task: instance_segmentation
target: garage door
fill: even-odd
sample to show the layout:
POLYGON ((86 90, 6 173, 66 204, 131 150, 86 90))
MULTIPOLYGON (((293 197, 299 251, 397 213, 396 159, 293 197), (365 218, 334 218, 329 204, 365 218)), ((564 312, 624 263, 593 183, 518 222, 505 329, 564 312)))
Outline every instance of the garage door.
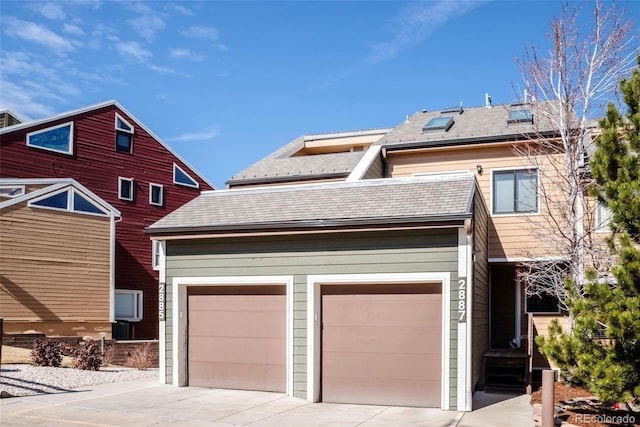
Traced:
POLYGON ((441 407, 441 333, 442 327, 441 288, 439 284, 419 285, 388 285, 322 286, 322 400, 327 402, 432 407, 441 407))
POLYGON ((286 386, 286 305, 285 286, 242 286, 238 287, 226 286, 188 289, 188 384, 192 386, 285 392, 286 386))

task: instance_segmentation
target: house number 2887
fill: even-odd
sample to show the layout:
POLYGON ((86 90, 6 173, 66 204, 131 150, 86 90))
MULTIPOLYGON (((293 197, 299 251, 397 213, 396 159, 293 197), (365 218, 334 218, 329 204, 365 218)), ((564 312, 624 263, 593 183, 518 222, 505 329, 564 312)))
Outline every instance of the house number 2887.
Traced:
POLYGON ((467 297, 466 278, 462 278, 457 282, 459 283, 458 290, 458 303, 459 323, 465 323, 467 319, 467 306, 466 301, 467 297))

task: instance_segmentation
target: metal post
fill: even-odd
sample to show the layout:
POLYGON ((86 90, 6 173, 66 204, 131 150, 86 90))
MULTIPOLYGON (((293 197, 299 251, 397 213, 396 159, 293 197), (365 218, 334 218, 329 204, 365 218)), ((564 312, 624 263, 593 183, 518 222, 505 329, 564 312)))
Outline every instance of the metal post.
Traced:
POLYGON ((542 427, 554 427, 554 394, 555 371, 547 369, 549 370, 543 370, 542 375, 542 427))
POLYGON ((105 352, 105 341, 106 333, 104 332, 99 332, 101 339, 101 354, 104 358, 105 352))

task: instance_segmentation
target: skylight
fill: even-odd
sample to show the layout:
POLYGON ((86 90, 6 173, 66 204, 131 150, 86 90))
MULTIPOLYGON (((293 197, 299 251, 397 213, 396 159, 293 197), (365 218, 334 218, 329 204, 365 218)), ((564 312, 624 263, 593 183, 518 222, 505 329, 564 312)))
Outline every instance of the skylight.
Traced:
POLYGON ((462 114, 464 110, 462 105, 458 106, 455 106, 447 108, 444 109, 439 112, 443 113, 457 113, 462 114))
POLYGON ((453 117, 447 116, 437 117, 433 118, 423 126, 423 132, 425 131, 442 130, 447 131, 454 123, 453 117))
POLYGON ((527 109, 519 109, 515 110, 511 110, 507 118, 507 124, 518 123, 533 123, 533 114, 531 110, 527 109))

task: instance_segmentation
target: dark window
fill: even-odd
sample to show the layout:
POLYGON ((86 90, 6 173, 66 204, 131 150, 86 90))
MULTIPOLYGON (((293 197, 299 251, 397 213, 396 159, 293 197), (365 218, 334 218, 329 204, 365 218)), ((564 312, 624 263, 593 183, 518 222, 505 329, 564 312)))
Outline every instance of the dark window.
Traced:
POLYGON ((540 296, 537 295, 527 296, 526 302, 527 306, 526 309, 527 313, 559 313, 559 307, 558 302, 556 298, 548 294, 544 294, 540 296))
POLYGON ((119 178, 119 198, 123 200, 133 201, 134 197, 134 181, 131 179, 123 178, 119 178))
POLYGON ((174 162, 174 183, 190 187, 198 188, 199 186, 198 182, 196 181, 189 175, 177 165, 174 162))
POLYGON ((32 205, 60 209, 64 209, 64 210, 68 209, 68 191, 64 191, 55 195, 42 199, 32 202, 32 205))
POLYGON ((120 152, 131 153, 133 135, 125 132, 117 131, 116 150, 120 152))
POLYGON ((74 205, 73 206, 73 210, 76 211, 91 213, 100 214, 104 215, 104 212, 93 203, 78 193, 74 191, 73 201, 74 205))
POLYGON ((151 205, 162 206, 163 204, 163 187, 162 185, 150 183, 149 185, 150 187, 150 197, 149 202, 151 205))

